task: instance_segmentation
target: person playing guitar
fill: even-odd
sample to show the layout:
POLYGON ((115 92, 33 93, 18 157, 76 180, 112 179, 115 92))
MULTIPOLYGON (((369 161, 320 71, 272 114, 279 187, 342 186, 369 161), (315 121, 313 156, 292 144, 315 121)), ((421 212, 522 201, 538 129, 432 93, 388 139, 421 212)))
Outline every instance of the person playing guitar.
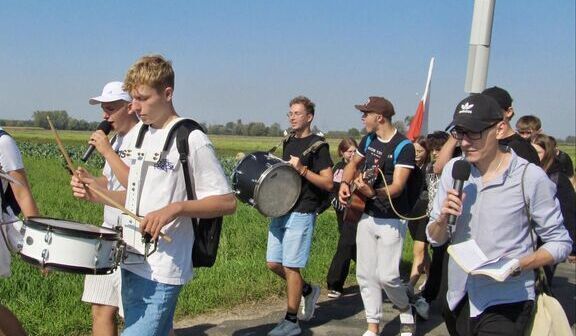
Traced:
POLYGON ((366 186, 373 186, 379 172, 378 167, 378 159, 375 159, 373 166, 370 169, 365 165, 361 172, 358 172, 350 185, 350 196, 346 204, 343 217, 344 222, 349 223, 353 223, 355 224, 359 222, 365 209, 367 198, 360 190, 366 186))
MULTIPOLYGON (((407 289, 400 277, 399 268, 404 238, 407 226, 390 207, 389 196, 397 210, 401 213, 407 212, 408 202, 405 190, 406 183, 415 165, 415 153, 413 144, 405 145, 400 151, 396 160, 394 156, 395 149, 405 138, 393 125, 391 119, 395 112, 391 102, 381 97, 370 97, 368 103, 354 106, 363 113, 362 120, 369 134, 363 137, 356 153, 344 171, 339 192, 339 201, 346 205, 351 195, 351 185, 366 198, 366 205, 358 225, 356 240, 357 246, 357 278, 366 314, 368 329, 363 336, 379 336, 379 324, 382 317, 382 289, 384 289, 388 297, 400 312, 401 330, 402 335, 412 335, 415 331, 415 321, 412 311, 412 306, 407 293, 407 289), (366 173, 355 178, 358 168, 363 164, 367 171, 378 171, 373 186, 365 180, 366 173), (382 179, 386 178, 387 187, 382 179)), ((428 306, 424 307, 414 306, 420 315, 427 315, 428 306)))

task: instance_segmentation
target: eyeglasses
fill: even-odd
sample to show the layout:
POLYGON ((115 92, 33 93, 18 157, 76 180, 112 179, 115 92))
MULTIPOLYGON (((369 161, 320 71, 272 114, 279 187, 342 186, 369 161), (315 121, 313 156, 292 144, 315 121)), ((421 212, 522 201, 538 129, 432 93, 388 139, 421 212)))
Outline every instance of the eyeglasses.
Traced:
POLYGON ((457 140, 463 140, 464 136, 471 140, 480 140, 482 137, 483 132, 492 128, 501 122, 499 121, 498 121, 478 132, 472 131, 457 127, 450 131, 450 134, 457 140))
POLYGON ((302 113, 298 112, 289 112, 285 115, 290 118, 290 117, 294 116, 295 117, 299 117, 305 115, 305 112, 302 113))
POLYGON ((465 135, 468 139, 473 140, 480 140, 484 131, 485 130, 483 130, 479 132, 474 132, 469 130, 454 128, 454 129, 450 131, 451 135, 457 140, 463 140, 465 135))

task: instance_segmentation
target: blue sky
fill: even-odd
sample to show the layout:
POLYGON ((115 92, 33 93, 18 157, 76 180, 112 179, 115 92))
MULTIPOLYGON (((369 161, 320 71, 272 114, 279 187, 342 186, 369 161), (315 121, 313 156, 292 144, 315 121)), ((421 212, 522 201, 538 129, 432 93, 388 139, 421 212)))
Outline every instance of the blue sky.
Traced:
MULTIPOLYGON (((100 120, 99 108, 88 105, 88 99, 99 94, 103 85, 109 80, 122 80, 127 69, 140 55, 159 52, 172 61, 176 72, 175 105, 181 115, 210 123, 222 123, 239 119, 244 122, 261 121, 267 124, 278 122, 285 128, 289 99, 301 93, 317 103, 316 125, 323 130, 344 130, 361 126, 359 115, 352 105, 365 102, 370 95, 386 96, 395 104, 398 120, 413 114, 423 91, 430 57, 436 57, 430 101, 430 130, 443 129, 448 123, 457 102, 466 95, 464 88, 473 0, 419 1, 177 1, 56 1, 3 1, 0 19, 0 118, 29 119, 35 110, 65 109, 74 118, 100 120)), ((575 0, 496 1, 488 84, 506 88, 513 96, 517 115, 534 114, 542 118, 545 132, 561 137, 575 134, 575 0)))

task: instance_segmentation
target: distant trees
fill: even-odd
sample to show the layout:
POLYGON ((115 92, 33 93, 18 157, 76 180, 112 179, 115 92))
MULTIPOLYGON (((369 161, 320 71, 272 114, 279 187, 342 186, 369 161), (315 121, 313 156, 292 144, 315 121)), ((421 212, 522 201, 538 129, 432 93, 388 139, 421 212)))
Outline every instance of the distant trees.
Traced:
POLYGON ((0 126, 11 127, 33 127, 33 121, 31 120, 0 120, 0 126))
POLYGON ((53 111, 35 111, 32 116, 32 125, 36 127, 40 127, 46 129, 50 129, 47 119, 48 115, 53 124, 56 129, 77 130, 94 130, 97 126, 99 122, 89 122, 82 119, 80 120, 70 117, 66 111, 62 110, 57 110, 53 111))
MULTIPOLYGON (((67 112, 63 110, 41 111, 34 111, 31 120, 4 120, 0 119, 0 126, 15 127, 40 127, 45 129, 49 128, 46 116, 49 116, 56 128, 64 130, 94 130, 97 128, 99 121, 90 122, 82 119, 76 119, 69 116, 67 112)), ((243 123, 241 119, 237 119, 235 123, 231 121, 224 124, 207 124, 203 121, 201 125, 209 134, 226 135, 257 136, 283 136, 284 129, 277 122, 267 126, 262 122, 255 122, 243 123)), ((366 133, 365 129, 351 128, 346 131, 324 131, 323 134, 328 138, 340 138, 350 137, 358 139, 366 133)), ((412 115, 400 120, 394 121, 393 123, 400 133, 405 133, 409 124, 412 120, 412 115)), ((572 144, 576 143, 576 136, 570 135, 563 140, 558 137, 557 141, 572 144)), ((312 132, 317 133, 320 131, 317 126, 313 125, 312 132)))
POLYGON ((38 127, 46 129, 49 129, 49 125, 46 117, 49 116, 52 122, 57 129, 65 130, 95 130, 99 122, 91 122, 81 119, 77 119, 70 117, 66 111, 62 110, 54 110, 52 111, 35 111, 30 120, 0 120, 0 126, 15 127, 38 127))
POLYGON ((278 123, 274 123, 270 126, 266 126, 263 122, 251 122, 245 125, 240 118, 235 122, 228 122, 224 125, 220 124, 213 124, 206 127, 208 134, 231 135, 258 136, 281 136, 284 131, 278 123))

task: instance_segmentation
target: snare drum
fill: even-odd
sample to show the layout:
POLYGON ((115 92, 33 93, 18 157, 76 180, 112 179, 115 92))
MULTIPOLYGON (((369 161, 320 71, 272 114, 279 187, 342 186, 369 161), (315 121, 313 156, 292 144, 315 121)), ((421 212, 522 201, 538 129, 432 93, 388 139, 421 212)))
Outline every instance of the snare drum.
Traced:
POLYGON ((26 262, 45 268, 80 274, 107 274, 113 272, 119 262, 119 254, 121 239, 120 233, 111 229, 63 220, 41 217, 31 217, 24 221, 24 230, 22 247, 19 253, 26 262))
POLYGON ((248 155, 238 163, 233 172, 232 177, 232 185, 239 200, 253 206, 262 214, 269 217, 278 217, 287 213, 295 204, 300 194, 301 188, 301 178, 294 168, 289 164, 273 155, 267 152, 255 152, 248 155))

